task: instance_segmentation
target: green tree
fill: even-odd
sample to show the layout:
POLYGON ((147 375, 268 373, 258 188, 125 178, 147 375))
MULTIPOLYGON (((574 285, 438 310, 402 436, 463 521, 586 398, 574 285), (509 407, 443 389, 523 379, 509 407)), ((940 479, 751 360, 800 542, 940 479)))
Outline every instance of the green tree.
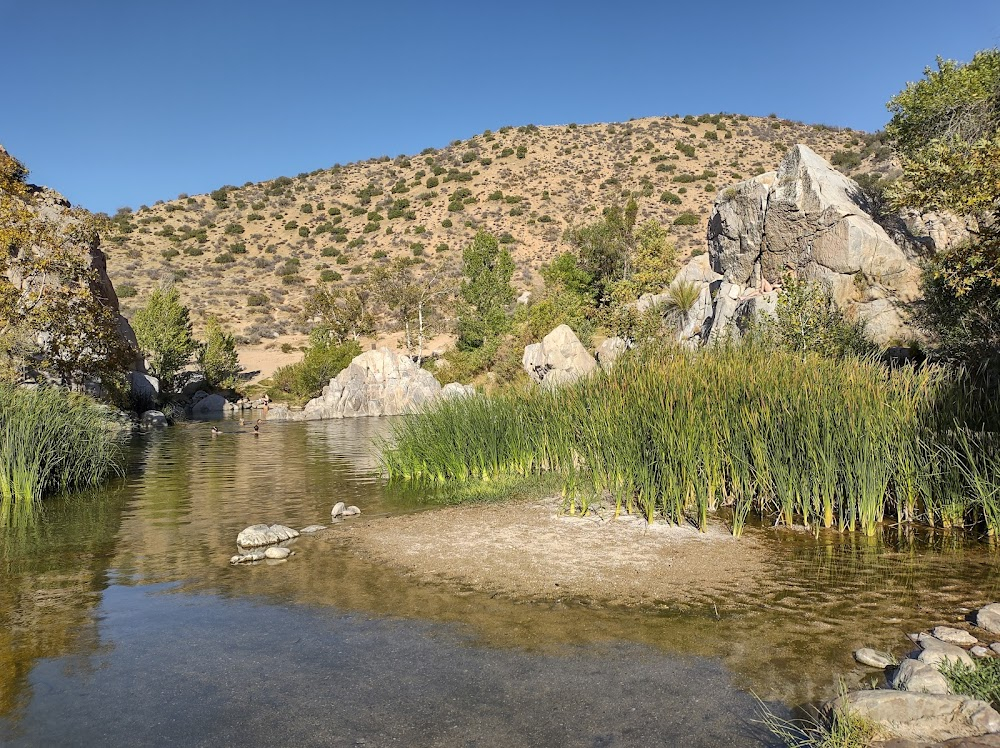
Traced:
POLYGON ((188 364, 197 347, 189 317, 189 310, 181 303, 177 289, 171 286, 155 290, 146 304, 133 314, 132 323, 141 351, 149 363, 151 370, 161 381, 161 386, 167 391, 173 387, 178 373, 188 364))
POLYGON ((467 279, 461 284, 460 295, 463 302, 459 311, 458 322, 459 337, 457 344, 460 350, 469 350, 481 347, 489 339, 498 337, 509 328, 507 309, 516 294, 510 283, 513 274, 514 264, 509 252, 500 245, 496 237, 480 230, 463 253, 463 273, 467 279))
POLYGON ((362 337, 370 337, 376 334, 375 318, 371 310, 371 288, 367 283, 345 289, 333 288, 322 288, 315 290, 306 302, 305 311, 307 318, 319 318, 320 324, 317 329, 323 329, 322 335, 328 343, 342 344, 350 340, 357 341, 362 337))
POLYGON ((197 362, 204 378, 210 386, 231 389, 237 386, 242 369, 239 360, 234 337, 223 329, 220 323, 214 317, 208 319, 206 325, 206 340, 199 346, 197 362))
POLYGON ((377 267, 371 274, 371 285, 375 296, 390 319, 403 329, 405 349, 408 355, 416 357, 418 361, 423 359, 424 344, 434 321, 437 302, 452 292, 452 286, 434 279, 441 277, 433 268, 426 268, 423 277, 417 278, 413 271, 415 263, 411 258, 399 257, 388 264, 377 267))
POLYGON ((975 352, 974 364, 1000 364, 995 331, 1000 329, 1000 51, 995 49, 978 52, 968 64, 938 59, 936 69, 926 68, 923 79, 909 84, 887 104, 894 117, 885 130, 901 157, 903 177, 890 193, 897 203, 932 210, 948 210, 964 217, 973 230, 971 240, 938 253, 932 260, 924 284, 924 301, 917 310, 917 319, 933 334, 938 352, 961 359, 975 352), (961 340, 964 335, 986 336, 976 340, 961 340))

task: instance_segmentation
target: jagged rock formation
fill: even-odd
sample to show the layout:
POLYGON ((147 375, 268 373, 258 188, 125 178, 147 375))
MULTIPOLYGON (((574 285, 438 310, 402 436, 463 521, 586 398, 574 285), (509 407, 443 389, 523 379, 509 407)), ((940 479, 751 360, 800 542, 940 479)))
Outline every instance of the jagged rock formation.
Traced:
POLYGON ((904 251, 870 215, 857 184, 837 171, 807 146, 795 145, 784 158, 777 172, 764 174, 719 192, 709 223, 708 240, 712 267, 727 282, 746 288, 767 291, 767 284, 777 285, 786 273, 824 284, 829 289, 835 302, 847 313, 865 321, 870 335, 880 344, 917 337, 906 321, 905 306, 919 294, 920 270, 913 255, 904 251))
POLYGON ((114 358, 122 370, 144 371, 143 362, 138 356, 135 335, 126 319, 120 314, 118 297, 107 272, 107 263, 98 232, 88 225, 90 217, 86 211, 73 209, 69 201, 53 190, 24 182, 25 169, 0 146, 0 237, 8 246, 2 247, 6 254, 0 259, 0 285, 13 286, 14 298, 6 323, 20 326, 38 341, 36 360, 57 362, 60 376, 66 379, 77 365, 83 372, 76 382, 87 380, 94 369, 108 371, 105 359, 114 358))

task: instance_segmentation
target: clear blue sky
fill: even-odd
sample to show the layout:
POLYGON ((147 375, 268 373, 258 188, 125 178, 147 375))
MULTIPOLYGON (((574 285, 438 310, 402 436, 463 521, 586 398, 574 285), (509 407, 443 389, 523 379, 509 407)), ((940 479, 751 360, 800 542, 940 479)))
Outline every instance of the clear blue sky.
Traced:
POLYGON ((31 169, 33 181, 51 186, 90 210, 104 211, 266 179, 386 154, 412 153, 504 125, 586 123, 674 113, 738 112, 874 130, 886 122, 885 101, 939 56, 968 61, 976 50, 1000 45, 999 0, 902 0, 651 2, 416 2, 263 2, 259 0, 95 0, 0 0, 0 34, 5 48, 0 73, 0 142, 31 169))

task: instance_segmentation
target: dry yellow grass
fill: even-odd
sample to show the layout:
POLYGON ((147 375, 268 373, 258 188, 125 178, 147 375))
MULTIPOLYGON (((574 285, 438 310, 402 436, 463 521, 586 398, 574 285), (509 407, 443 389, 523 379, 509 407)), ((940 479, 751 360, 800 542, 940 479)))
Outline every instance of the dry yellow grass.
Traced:
POLYGON ((509 246, 518 268, 513 281, 522 291, 539 283, 538 267, 567 248, 561 237, 566 227, 592 221, 606 205, 638 195, 641 221, 652 218, 669 226, 682 258, 704 249, 706 222, 718 190, 758 173, 774 169, 788 146, 803 142, 828 159, 836 150, 861 150, 862 133, 773 119, 726 115, 714 119, 649 118, 614 124, 504 128, 417 155, 375 159, 300 175, 278 190, 284 179, 233 187, 223 208, 209 194, 180 198, 137 211, 128 219, 134 228, 119 244, 108 242, 109 272, 117 288, 132 286, 137 295, 122 300, 125 315, 141 303, 146 293, 164 280, 174 279, 198 329, 210 314, 249 343, 303 330, 302 305, 324 270, 339 272, 341 279, 326 282, 345 284, 360 282, 374 263, 422 252, 425 271, 444 277, 460 274, 461 252, 478 227, 511 238, 509 246), (339 218, 346 237, 339 242, 333 233, 315 231, 339 218), (696 226, 673 226, 674 218, 687 211, 701 218, 696 226), (364 206, 357 194, 370 184, 382 192, 364 206), (448 209, 457 190, 468 190, 460 212, 448 209), (399 216, 390 219, 388 212, 395 200, 410 201, 399 216), (679 205, 660 200, 665 190, 677 196, 679 205), (691 158, 677 147, 678 142, 695 148, 691 158), (246 246, 243 254, 231 251, 239 241, 246 246), (368 212, 377 211, 383 220, 370 221, 368 212), (233 262, 214 261, 228 251, 233 262))

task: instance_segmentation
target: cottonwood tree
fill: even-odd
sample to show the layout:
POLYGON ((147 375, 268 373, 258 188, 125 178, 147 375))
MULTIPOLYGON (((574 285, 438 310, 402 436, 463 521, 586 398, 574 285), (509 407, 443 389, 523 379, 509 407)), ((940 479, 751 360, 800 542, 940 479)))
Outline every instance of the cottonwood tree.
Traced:
POLYGON ((324 336, 339 345, 349 340, 358 341, 363 337, 373 337, 377 330, 375 318, 371 310, 372 302, 372 291, 369 283, 342 289, 317 289, 310 297, 305 306, 305 316, 310 319, 318 319, 324 336))
POLYGON ((212 387, 235 388, 242 370, 237 353, 234 336, 226 332, 216 318, 212 317, 206 321, 206 339, 198 348, 197 363, 206 382, 212 387))
POLYGON ((179 373, 190 361, 197 348, 197 343, 194 339, 188 309, 180 301, 179 293, 175 287, 168 286, 153 291, 146 304, 135 312, 131 321, 141 350, 148 362, 153 373, 160 379, 165 390, 172 388, 179 373))
POLYGON ((1000 367, 1000 51, 994 49, 978 52, 967 65, 938 58, 936 68, 925 68, 924 79, 909 84, 887 104, 894 117, 885 129, 900 156, 904 174, 891 193, 898 203, 928 210, 947 210, 965 217, 972 233, 970 240, 934 256, 924 283, 925 301, 918 316, 937 337, 945 352, 963 358, 973 354, 1000 367))
POLYGON ((408 355, 415 356, 418 362, 423 360, 424 344, 429 333, 438 302, 454 292, 454 285, 438 279, 439 275, 431 268, 426 269, 423 277, 417 278, 414 273, 414 263, 406 258, 398 258, 388 264, 378 267, 371 274, 371 285, 387 316, 403 328, 405 347, 408 355))
POLYGON ((457 347, 461 350, 470 350, 482 347, 487 340, 497 338, 509 328, 510 321, 506 311, 515 296, 515 289, 509 284, 515 267, 510 254, 491 233, 479 231, 463 253, 463 273, 465 277, 460 288, 461 303, 458 316, 458 336, 457 347))

